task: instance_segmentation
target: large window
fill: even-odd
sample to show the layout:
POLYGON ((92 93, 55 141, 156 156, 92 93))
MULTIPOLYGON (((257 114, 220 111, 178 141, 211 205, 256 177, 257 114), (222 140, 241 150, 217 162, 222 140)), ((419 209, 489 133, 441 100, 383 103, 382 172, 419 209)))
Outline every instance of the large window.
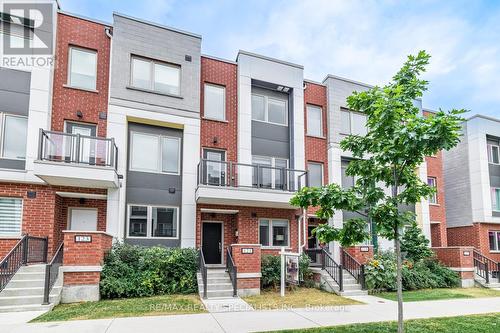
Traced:
POLYGON ((129 205, 128 224, 128 237, 145 238, 178 238, 178 208, 176 207, 153 206, 141 205, 129 205))
POLYGON ((289 247, 289 220, 269 219, 259 219, 259 242, 262 246, 279 247, 289 247))
POLYGON ((8 159, 19 159, 24 160, 26 157, 27 129, 28 118, 26 117, 4 114, 0 113, 0 117, 2 133, 1 138, 1 157, 8 159))
POLYGON ((275 124, 284 125, 288 125, 288 113, 287 102, 286 100, 278 99, 262 95, 252 94, 252 119, 254 120, 266 122, 275 124))
POLYGON ((495 211, 500 211, 500 188, 491 188, 491 192, 492 210, 495 211))
POLYGON ((323 185, 323 164, 321 163, 317 163, 309 162, 308 165, 308 172, 309 186, 312 187, 319 187, 323 185))
POLYGON ((272 157, 258 156, 252 156, 252 164, 255 165, 253 172, 253 185, 257 187, 268 188, 281 189, 285 188, 289 173, 287 171, 288 164, 288 160, 286 159, 272 157))
POLYGON ((143 58, 133 56, 132 59, 132 67, 131 84, 133 87, 173 95, 180 95, 180 66, 143 58))
POLYGON ((347 109, 341 108, 341 127, 340 134, 345 136, 348 135, 358 135, 363 136, 367 134, 367 129, 366 124, 367 118, 365 114, 358 112, 354 112, 347 109))
POLYGON ((437 181, 435 177, 428 177, 427 181, 428 185, 429 186, 435 189, 434 193, 429 197, 429 203, 432 204, 438 204, 437 195, 437 181))
POLYGON ((204 86, 204 117, 206 118, 218 120, 225 120, 225 87, 206 83, 204 86))
POLYGON ((488 148, 488 159, 489 163, 496 164, 500 164, 500 149, 499 145, 497 145, 489 143, 487 146, 488 148))
POLYGON ((500 231, 489 231, 488 233, 489 239, 490 251, 500 251, 500 231))
POLYGON ((97 62, 97 54, 95 51, 91 50, 74 47, 70 47, 69 56, 68 85, 74 87, 95 90, 96 88, 97 62))
POLYGON ((14 198, 0 197, 0 236, 19 236, 21 233, 22 209, 22 199, 18 198, 14 198))
POLYGON ((180 145, 181 139, 176 137, 172 137, 136 132, 132 132, 131 135, 130 170, 137 171, 159 173, 179 174, 180 170, 180 145))
POLYGON ((322 108, 317 106, 309 105, 307 105, 307 135, 321 137, 323 137, 323 127, 322 112, 322 108))

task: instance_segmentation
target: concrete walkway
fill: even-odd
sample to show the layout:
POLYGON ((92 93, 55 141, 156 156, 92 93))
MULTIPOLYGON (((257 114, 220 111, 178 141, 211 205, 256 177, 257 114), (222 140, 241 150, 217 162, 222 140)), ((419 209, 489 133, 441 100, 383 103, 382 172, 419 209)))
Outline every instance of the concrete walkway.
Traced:
MULTIPOLYGON (((0 332, 5 333, 88 333, 129 333, 146 332, 150 333, 181 332, 249 332, 338 325, 347 324, 396 320, 396 302, 382 300, 371 296, 361 296, 356 299, 363 300, 368 304, 338 307, 260 311, 206 313, 202 314, 123 318, 96 320, 57 322, 38 324, 4 324, 0 317, 0 332)), ((492 298, 462 299, 405 303, 405 318, 409 319, 454 316, 487 313, 500 312, 500 297, 492 298)))

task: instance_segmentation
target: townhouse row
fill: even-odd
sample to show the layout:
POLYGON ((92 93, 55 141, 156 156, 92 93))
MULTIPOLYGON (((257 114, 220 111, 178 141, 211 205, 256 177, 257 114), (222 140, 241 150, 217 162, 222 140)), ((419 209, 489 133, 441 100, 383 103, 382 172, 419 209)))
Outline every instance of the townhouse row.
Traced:
MULTIPOLYGON (((320 246, 310 231, 321 222, 339 226, 353 213, 339 211, 331 221, 321 221, 314 214, 314 208, 305 213, 288 204, 294 192, 306 185, 318 186, 330 183, 352 186, 354 180, 344 173, 352 155, 339 147, 345 135, 366 133, 366 116, 347 108, 346 99, 352 92, 370 89, 369 85, 328 74, 322 83, 304 79, 304 68, 300 65, 240 50, 234 61, 201 54, 201 36, 114 12, 112 24, 71 14, 54 7, 54 66, 0 67, 0 117, 1 121, 0 192, 0 258, 4 257, 24 234, 48 237, 48 258, 52 257, 65 239, 65 233, 78 232, 103 233, 130 244, 202 248, 206 264, 224 264, 228 247, 235 244, 258 245, 263 253, 277 253, 282 246, 292 251, 320 246)), ((428 157, 418 170, 421 179, 437 189, 436 195, 407 208, 416 213, 418 223, 433 247, 473 244, 485 254, 500 259, 500 209, 499 120, 478 116, 464 123, 465 140, 454 150, 428 157)), ((259 290, 259 275, 246 274, 245 289, 259 290)), ((339 245, 329 244, 335 259, 340 256, 339 245)), ((422 100, 416 100, 425 117, 433 112, 422 108, 422 100)), ((391 248, 391 242, 381 240, 381 248, 391 248)), ((74 284, 88 284, 75 277, 74 284)), ((2 25, 17 23, 3 20, 2 25)))

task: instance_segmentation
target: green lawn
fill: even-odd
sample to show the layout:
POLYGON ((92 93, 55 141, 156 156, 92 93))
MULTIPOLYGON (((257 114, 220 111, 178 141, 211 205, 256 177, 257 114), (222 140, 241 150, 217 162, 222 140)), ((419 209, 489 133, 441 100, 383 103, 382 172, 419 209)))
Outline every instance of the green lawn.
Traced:
POLYGON ((257 310, 280 309, 293 307, 294 308, 303 308, 317 306, 340 306, 356 304, 361 304, 361 303, 351 299, 346 298, 324 291, 314 288, 305 288, 301 287, 293 290, 286 290, 285 297, 282 298, 279 291, 262 291, 260 295, 242 298, 257 310))
POLYGON ((167 315, 176 314, 191 314, 195 313, 206 312, 198 296, 199 295, 164 295, 151 297, 108 300, 103 300, 96 302, 91 302, 67 304, 63 304, 56 306, 53 310, 34 319, 32 322, 62 321, 69 320, 96 319, 122 317, 141 316, 167 315))
MULTIPOLYGON (((486 315, 479 315, 455 317, 427 319, 409 320, 405 322, 405 332, 410 333, 496 333, 500 332, 500 313, 493 313, 486 315)), ((397 322, 382 322, 380 323, 357 324, 341 326, 294 330, 290 330, 278 331, 282 333, 337 333, 391 333, 397 331, 397 322)))
MULTIPOLYGON (((500 291, 484 288, 445 288, 441 289, 427 289, 412 291, 403 291, 403 300, 407 302, 447 299, 464 298, 495 297, 500 297, 500 291)), ((396 292, 382 292, 380 293, 374 293, 373 296, 375 296, 395 301, 397 300, 396 292)))

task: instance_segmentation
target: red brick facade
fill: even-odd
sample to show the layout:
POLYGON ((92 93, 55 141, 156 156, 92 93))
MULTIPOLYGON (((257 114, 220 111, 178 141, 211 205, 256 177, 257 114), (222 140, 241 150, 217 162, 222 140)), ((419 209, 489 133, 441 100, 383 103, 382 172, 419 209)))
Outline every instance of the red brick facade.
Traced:
POLYGON ((107 113, 110 57, 110 38, 106 36, 104 25, 64 14, 59 12, 58 17, 56 50, 53 92, 52 131, 64 131, 64 121, 68 120, 89 123, 97 125, 97 136, 106 137, 106 119, 99 119, 99 112, 107 113), (97 72, 96 91, 89 91, 68 87, 68 62, 70 46, 79 47, 97 52, 97 72), (77 111, 81 111, 84 117, 80 118, 76 115, 77 111))
POLYGON ((63 283, 65 286, 76 285, 86 285, 99 284, 100 280, 100 272, 65 272, 64 275, 63 283))
POLYGON ((346 252, 361 264, 365 264, 369 261, 374 258, 374 253, 373 246, 369 245, 363 246, 364 245, 360 246, 355 246, 344 248, 342 249, 346 252))
POLYGON ((490 231, 500 231, 500 225, 496 224, 480 223, 474 223, 473 225, 469 226, 448 228, 447 232, 448 238, 448 246, 472 246, 479 250, 484 255, 500 263, 500 253, 490 251, 488 233, 490 231))
POLYGON ((261 246, 253 244, 232 244, 232 256, 236 266, 238 267, 238 275, 247 275, 247 277, 239 277, 237 281, 238 289, 260 289, 260 277, 256 276, 253 276, 252 272, 258 274, 261 272, 261 246), (244 253, 243 249, 252 249, 253 253, 244 253))
POLYGON ((461 279, 474 279, 473 249, 472 247, 432 247, 437 259, 446 266, 456 269, 460 275, 461 279))
POLYGON ((226 151, 226 161, 237 162, 237 99, 237 65, 230 63, 205 57, 201 57, 201 99, 200 112, 202 117, 201 124, 201 148, 212 148, 226 151), (226 95, 225 106, 226 112, 224 121, 211 120, 204 118, 204 87, 205 83, 219 85, 225 87, 225 97, 226 95))

